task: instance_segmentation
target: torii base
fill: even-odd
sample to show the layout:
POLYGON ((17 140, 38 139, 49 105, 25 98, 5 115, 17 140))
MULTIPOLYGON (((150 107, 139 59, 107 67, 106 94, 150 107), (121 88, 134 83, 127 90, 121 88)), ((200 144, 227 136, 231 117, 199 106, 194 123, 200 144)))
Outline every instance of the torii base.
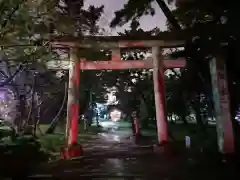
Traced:
POLYGON ((153 147, 153 152, 156 153, 160 153, 158 154, 164 153, 168 153, 169 151, 170 150, 168 145, 166 144, 154 144, 153 147))
POLYGON ((169 143, 165 142, 166 143, 158 144, 154 144, 153 147, 153 152, 157 154, 164 154, 168 155, 179 154, 184 153, 182 152, 187 151, 185 150, 187 149, 182 146, 178 144, 169 143))
POLYGON ((68 147, 62 149, 61 154, 61 159, 65 159, 65 160, 73 158, 79 157, 83 155, 83 150, 82 146, 78 144, 73 144, 75 145, 72 145, 68 147))
POLYGON ((140 134, 137 134, 133 135, 132 139, 135 144, 140 144, 141 143, 143 138, 142 134, 138 133, 140 134))

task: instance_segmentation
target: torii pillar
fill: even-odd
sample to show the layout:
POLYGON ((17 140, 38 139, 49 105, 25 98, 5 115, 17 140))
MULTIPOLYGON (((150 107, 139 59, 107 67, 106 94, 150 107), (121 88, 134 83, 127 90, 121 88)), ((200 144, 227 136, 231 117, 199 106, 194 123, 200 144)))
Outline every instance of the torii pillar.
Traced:
POLYGON ((153 67, 153 71, 154 91, 155 98, 156 116, 157 127, 158 139, 158 143, 161 144, 168 142, 168 123, 166 113, 166 104, 165 95, 164 76, 164 69, 163 58, 159 47, 158 46, 154 46, 155 47, 152 47, 153 67))
POLYGON ((213 96, 214 102, 214 106, 216 114, 216 125, 217 131, 218 147, 220 152, 224 154, 230 154, 235 152, 234 137, 233 127, 231 118, 230 109, 230 103, 229 96, 227 79, 226 70, 226 66, 223 57, 220 55, 215 56, 210 62, 210 67, 212 83, 213 96))
POLYGON ((74 47, 70 49, 69 76, 68 95, 67 110, 67 114, 66 131, 65 135, 66 143, 66 149, 65 147, 62 153, 62 158, 64 159, 68 159, 72 157, 76 157, 82 155, 82 148, 78 143, 78 131, 79 103, 79 95, 80 75, 80 61, 78 57, 77 56, 78 52, 77 48, 74 47))

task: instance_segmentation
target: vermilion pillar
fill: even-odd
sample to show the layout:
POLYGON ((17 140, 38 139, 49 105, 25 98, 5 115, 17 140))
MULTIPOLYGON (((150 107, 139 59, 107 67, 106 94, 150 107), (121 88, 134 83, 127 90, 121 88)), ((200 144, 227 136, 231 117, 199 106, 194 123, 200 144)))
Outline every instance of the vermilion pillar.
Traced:
POLYGON ((133 130, 133 135, 137 137, 139 137, 141 135, 140 124, 139 116, 137 112, 135 111, 133 112, 132 113, 132 124, 133 128, 132 126, 133 130))
POLYGON ((139 117, 134 117, 133 122, 134 120, 135 134, 136 136, 140 136, 141 135, 140 126, 139 117))
POLYGON ((212 59, 210 65, 212 83, 213 91, 214 106, 216 114, 216 123, 218 142, 219 151, 222 153, 233 153, 235 152, 234 141, 234 136, 231 117, 230 113, 230 109, 229 94, 228 89, 226 72, 226 68, 224 60, 221 56, 217 56, 217 57, 212 59))
POLYGON ((153 71, 154 91, 155 98, 156 116, 157 126, 158 136, 158 140, 160 144, 168 141, 168 124, 166 115, 165 100, 165 96, 164 77, 164 73, 163 60, 159 47, 152 47, 153 67, 153 71))
POLYGON ((69 158, 81 155, 81 148, 78 144, 78 127, 79 107, 79 95, 80 75, 80 64, 79 60, 77 56, 77 49, 73 48, 71 49, 70 50, 70 54, 69 75, 69 80, 68 93, 67 114, 66 135, 66 141, 67 147, 64 152, 63 154, 63 158, 69 158))

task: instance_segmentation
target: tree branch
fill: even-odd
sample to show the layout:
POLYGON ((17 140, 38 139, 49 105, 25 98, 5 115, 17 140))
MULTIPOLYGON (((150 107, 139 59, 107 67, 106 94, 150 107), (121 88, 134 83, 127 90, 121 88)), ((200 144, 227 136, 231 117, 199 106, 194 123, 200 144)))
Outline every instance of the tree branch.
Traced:
POLYGON ((170 69, 172 73, 175 73, 173 74, 179 78, 182 77, 174 70, 176 69, 170 69))
POLYGON ((5 5, 5 1, 2 1, 0 5, 0 16, 2 19, 2 15, 4 11, 5 10, 3 10, 5 5))
POLYGON ((1 32, 2 30, 2 29, 6 27, 9 21, 11 21, 11 20, 16 12, 16 10, 17 12, 22 4, 23 4, 25 0, 23 0, 17 4, 13 9, 7 16, 6 18, 1 25, 1 32))
POLYGON ((164 0, 156 0, 159 6, 162 10, 162 11, 166 17, 169 22, 175 30, 182 30, 182 29, 176 18, 174 16, 166 4, 164 0))

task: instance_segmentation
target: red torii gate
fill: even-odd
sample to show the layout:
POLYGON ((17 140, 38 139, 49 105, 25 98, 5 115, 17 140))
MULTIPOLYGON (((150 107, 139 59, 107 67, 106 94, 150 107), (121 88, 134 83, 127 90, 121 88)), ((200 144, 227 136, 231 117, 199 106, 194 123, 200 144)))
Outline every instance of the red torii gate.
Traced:
MULTIPOLYGON (((164 68, 180 68, 185 67, 186 62, 185 59, 165 59, 161 53, 161 49, 166 48, 182 47, 185 41, 169 40, 155 40, 159 37, 148 37, 147 40, 138 40, 134 38, 127 40, 129 37, 116 36, 106 37, 98 37, 95 36, 91 37, 85 37, 79 40, 76 39, 70 40, 59 39, 52 42, 52 46, 56 48, 70 48, 69 82, 68 99, 67 120, 66 131, 67 147, 64 153, 65 158, 77 156, 81 155, 81 150, 77 144, 78 142, 78 132, 79 102, 80 70, 97 70, 110 69, 114 70, 127 69, 153 69, 154 92, 155 100, 158 141, 159 143, 168 142, 168 125, 165 107, 165 98, 164 75, 164 68), (87 60, 78 58, 78 49, 83 49, 85 48, 111 49, 112 55, 112 59, 109 61, 85 61, 87 60), (122 61, 121 56, 120 49, 130 47, 146 47, 152 49, 152 57, 145 60, 132 60, 122 61)), ((234 150, 229 145, 232 141, 232 139, 225 138, 223 144, 224 147, 230 147, 230 151, 234 150)), ((232 131, 227 127, 223 131, 228 133, 231 136, 232 131)))

